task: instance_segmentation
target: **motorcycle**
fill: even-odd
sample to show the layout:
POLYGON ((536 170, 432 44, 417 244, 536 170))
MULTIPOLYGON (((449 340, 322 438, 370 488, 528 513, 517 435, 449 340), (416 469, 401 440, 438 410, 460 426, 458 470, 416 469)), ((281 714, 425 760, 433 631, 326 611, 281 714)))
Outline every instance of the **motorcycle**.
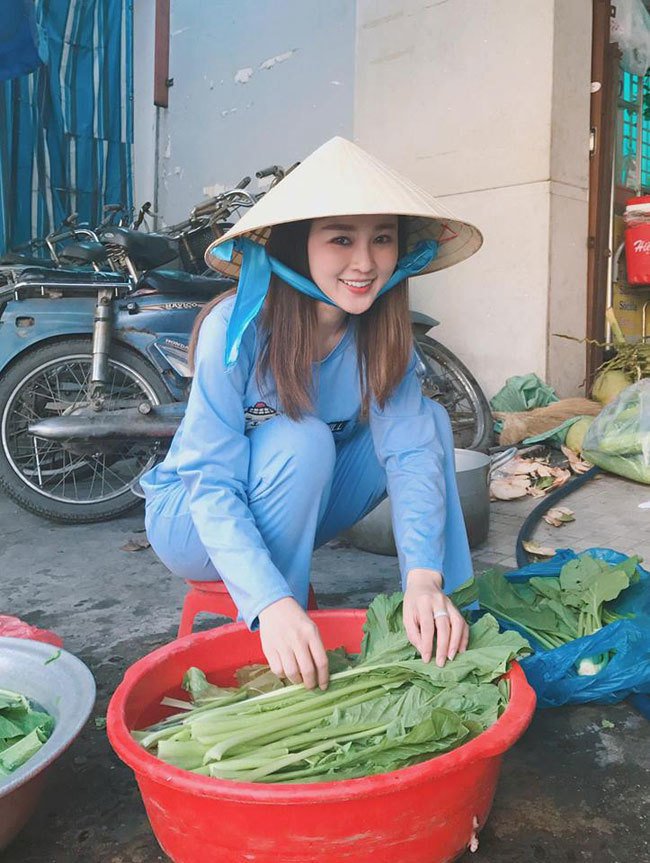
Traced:
MULTIPOLYGON (((0 487, 23 508, 57 522, 91 523, 116 517, 139 505, 138 478, 163 456, 184 414, 191 378, 188 355, 190 335, 197 313, 211 299, 235 286, 231 279, 146 268, 148 255, 158 257, 158 240, 148 246, 143 241, 148 235, 122 229, 119 233, 120 271, 77 270, 28 267, 10 272, 0 290, 0 487)), ((415 311, 411 316, 420 379, 425 396, 439 400, 450 413, 456 446, 484 450, 491 442, 492 419, 487 401, 469 370, 446 348, 427 334, 439 322, 415 311)), ((281 170, 275 166, 257 174, 268 177, 281 170)), ((118 253, 109 249, 115 263, 118 253)))

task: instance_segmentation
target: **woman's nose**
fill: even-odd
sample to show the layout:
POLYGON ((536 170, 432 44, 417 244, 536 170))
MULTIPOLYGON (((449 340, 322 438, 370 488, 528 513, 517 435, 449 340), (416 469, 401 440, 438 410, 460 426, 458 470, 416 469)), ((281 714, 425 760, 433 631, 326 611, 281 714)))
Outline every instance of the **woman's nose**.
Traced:
POLYGON ((369 273, 374 270, 375 264, 372 247, 371 245, 363 243, 356 244, 355 252, 353 256, 353 267, 362 273, 369 273))

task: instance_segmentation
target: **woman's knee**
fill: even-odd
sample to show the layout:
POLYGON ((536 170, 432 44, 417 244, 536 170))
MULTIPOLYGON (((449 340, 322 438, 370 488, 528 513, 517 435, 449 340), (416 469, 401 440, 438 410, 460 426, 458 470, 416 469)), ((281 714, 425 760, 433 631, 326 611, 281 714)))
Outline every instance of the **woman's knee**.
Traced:
POLYGON ((175 576, 186 580, 213 581, 220 579, 205 549, 200 541, 189 512, 171 517, 163 515, 154 508, 147 506, 145 513, 145 528, 147 537, 153 551, 166 568, 175 576))
POLYGON ((329 425, 312 415, 296 421, 280 416, 260 426, 251 433, 250 487, 253 494, 260 489, 260 485, 269 486, 276 480, 297 480, 303 487, 308 486, 315 489, 326 486, 331 480, 336 460, 336 448, 329 425))

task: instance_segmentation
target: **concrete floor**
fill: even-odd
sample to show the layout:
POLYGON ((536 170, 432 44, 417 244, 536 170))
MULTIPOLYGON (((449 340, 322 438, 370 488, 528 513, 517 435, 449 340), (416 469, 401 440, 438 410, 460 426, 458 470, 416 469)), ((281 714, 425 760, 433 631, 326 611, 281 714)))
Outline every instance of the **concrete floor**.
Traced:
MULTIPOLYGON (((650 724, 626 704, 539 711, 524 738, 507 754, 491 817, 480 838, 479 853, 463 855, 462 862, 493 863, 650 863, 648 812, 650 808, 650 724)), ((150 550, 128 553, 119 548, 142 528, 142 512, 108 524, 68 527, 46 523, 0 498, 0 519, 3 525, 0 610, 60 633, 67 649, 85 661, 96 676, 98 693, 94 717, 104 717, 110 696, 130 663, 175 637, 184 587, 169 576, 150 550)), ((151 832, 131 772, 113 754, 104 732, 91 720, 74 745, 57 763, 37 814, 10 848, 0 855, 1 863, 152 863, 165 860, 151 832)), ((610 546, 625 552, 643 554, 650 562, 650 510, 638 506, 650 498, 650 488, 609 477, 592 482, 565 502, 576 512, 576 522, 560 529, 541 526, 534 537, 542 543, 581 550, 592 545, 610 546)), ((313 579, 321 607, 366 606, 376 593, 395 590, 399 583, 396 559, 368 554, 335 542, 315 553, 313 579)), ((514 543, 520 525, 534 500, 492 504, 489 540, 473 552, 476 571, 497 563, 514 567, 514 543)))

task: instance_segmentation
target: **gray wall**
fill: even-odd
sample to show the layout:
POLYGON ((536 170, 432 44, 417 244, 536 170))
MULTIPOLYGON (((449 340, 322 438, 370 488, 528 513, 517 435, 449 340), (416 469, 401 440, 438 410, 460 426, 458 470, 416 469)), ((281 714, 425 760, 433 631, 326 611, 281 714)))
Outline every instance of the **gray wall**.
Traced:
POLYGON ((156 162, 156 109, 152 106, 154 0, 135 0, 135 134, 136 201, 153 198, 156 169, 158 173, 158 209, 167 224, 184 218, 191 206, 209 194, 235 183, 242 176, 273 163, 287 165, 304 157, 324 141, 337 134, 352 137, 356 3, 350 0, 171 0, 170 76, 175 82, 169 93, 169 109, 158 109, 158 158, 156 162))

